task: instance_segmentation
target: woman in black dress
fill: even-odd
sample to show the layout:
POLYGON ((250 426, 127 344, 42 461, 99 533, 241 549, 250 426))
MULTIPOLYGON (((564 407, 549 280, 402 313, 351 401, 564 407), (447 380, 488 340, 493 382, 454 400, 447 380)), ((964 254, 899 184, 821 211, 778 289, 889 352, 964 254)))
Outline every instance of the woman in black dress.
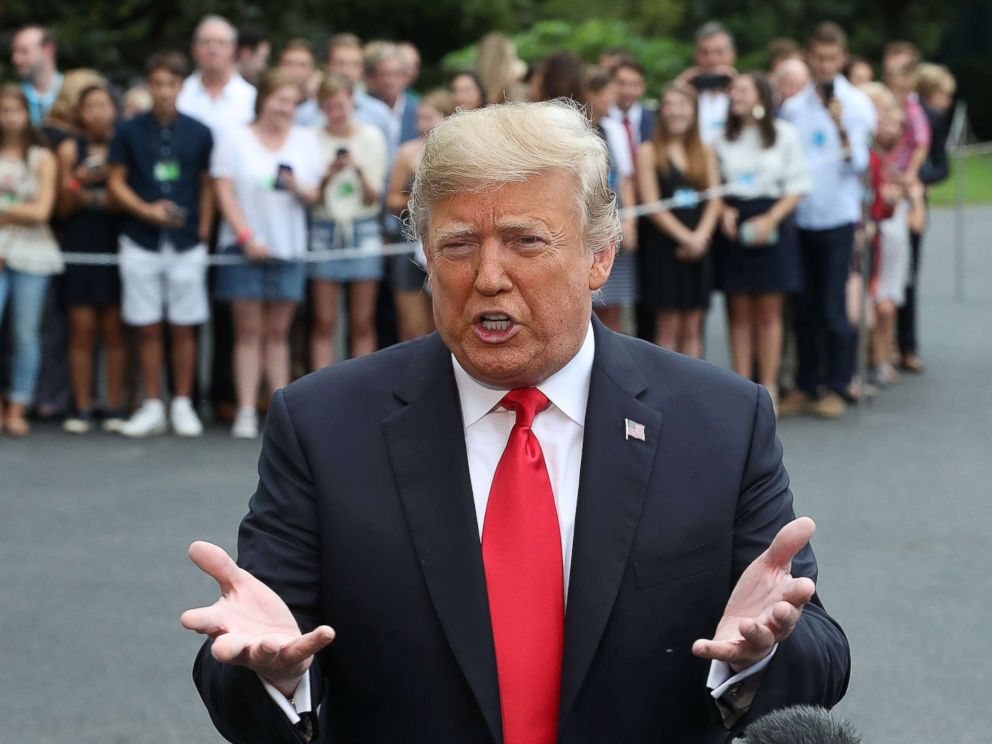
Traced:
MULTIPOLYGON (((74 411, 64 422, 64 429, 71 433, 84 433, 90 430, 92 423, 94 364, 94 349, 98 338, 102 339, 106 364, 106 392, 104 426, 106 430, 116 430, 123 421, 123 393, 126 359, 126 350, 120 314, 120 282, 117 266, 68 265, 63 282, 63 297, 69 312, 70 337, 69 364, 74 411)), ((58 212, 64 223, 64 247, 67 252, 90 253, 117 253, 118 217, 107 201, 105 162, 108 144, 113 135, 118 112, 110 92, 104 85, 92 85, 81 92, 78 107, 78 124, 80 135, 66 138, 57 149, 62 175, 58 212)))
POLYGON ((644 222, 640 243, 642 301, 656 312, 656 344, 690 356, 701 357, 701 327, 713 284, 712 256, 709 248, 722 206, 718 198, 702 199, 700 193, 719 185, 717 166, 712 152, 702 144, 699 133, 697 96, 692 88, 676 84, 664 88, 654 138, 639 148, 637 171, 641 201, 649 204, 660 199, 674 200, 669 208, 651 213, 644 222))
POLYGON ((757 377, 776 401, 783 332, 783 297, 801 289, 801 267, 797 231, 792 215, 802 196, 810 190, 811 182, 799 137, 790 123, 774 118, 771 86, 760 72, 737 75, 730 88, 730 108, 725 132, 712 143, 726 184, 718 266, 719 287, 726 293, 729 311, 731 349, 735 371, 750 379, 757 377))

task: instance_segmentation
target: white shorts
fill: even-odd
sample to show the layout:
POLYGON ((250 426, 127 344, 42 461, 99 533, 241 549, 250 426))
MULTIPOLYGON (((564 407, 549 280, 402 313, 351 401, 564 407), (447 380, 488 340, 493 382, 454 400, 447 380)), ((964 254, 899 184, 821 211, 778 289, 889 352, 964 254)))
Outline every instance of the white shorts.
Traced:
POLYGON ((182 252, 176 250, 171 243, 164 242, 160 251, 149 251, 140 247, 126 236, 121 236, 120 241, 119 267, 122 284, 122 318, 126 324, 140 326, 158 323, 164 319, 172 325, 197 325, 206 322, 210 316, 206 281, 207 261, 207 248, 203 243, 182 252))
POLYGON ((896 206, 892 217, 879 223, 880 266, 875 296, 876 302, 891 302, 900 307, 905 303, 905 288, 909 280, 910 264, 910 231, 908 222, 909 202, 904 200, 896 206))

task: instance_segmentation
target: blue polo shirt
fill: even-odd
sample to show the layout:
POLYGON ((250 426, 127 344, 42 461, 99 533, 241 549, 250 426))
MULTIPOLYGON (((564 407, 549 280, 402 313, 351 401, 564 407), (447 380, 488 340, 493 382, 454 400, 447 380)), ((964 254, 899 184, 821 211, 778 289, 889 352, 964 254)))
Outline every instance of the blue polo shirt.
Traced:
POLYGON ((127 167, 127 184, 140 198, 149 203, 164 199, 170 200, 187 211, 185 224, 178 228, 163 230, 128 213, 122 218, 121 232, 140 247, 153 251, 159 250, 163 240, 168 240, 179 252, 199 245, 199 207, 202 176, 208 172, 213 141, 209 128, 192 118, 179 113, 169 124, 164 125, 150 112, 134 117, 119 128, 109 147, 108 163, 127 167))

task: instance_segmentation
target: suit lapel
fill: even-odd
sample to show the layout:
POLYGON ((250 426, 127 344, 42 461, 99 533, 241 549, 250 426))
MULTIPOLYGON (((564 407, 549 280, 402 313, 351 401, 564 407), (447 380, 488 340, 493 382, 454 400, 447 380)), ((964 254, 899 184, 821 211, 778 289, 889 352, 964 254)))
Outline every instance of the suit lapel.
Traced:
POLYGON ((463 423, 449 353, 436 334, 423 341, 419 354, 412 360, 394 394, 408 404, 384 420, 382 426, 390 460, 415 547, 435 609, 454 654, 478 702, 496 742, 502 742, 499 690, 479 535, 466 454, 463 423))
POLYGON ((560 731, 575 702, 604 630, 624 575, 650 477, 660 436, 662 415, 637 399, 646 388, 644 378, 624 344, 594 319, 596 348, 586 416, 573 551, 566 616, 559 727, 560 731), (625 419, 644 425, 645 441, 625 438, 625 419))

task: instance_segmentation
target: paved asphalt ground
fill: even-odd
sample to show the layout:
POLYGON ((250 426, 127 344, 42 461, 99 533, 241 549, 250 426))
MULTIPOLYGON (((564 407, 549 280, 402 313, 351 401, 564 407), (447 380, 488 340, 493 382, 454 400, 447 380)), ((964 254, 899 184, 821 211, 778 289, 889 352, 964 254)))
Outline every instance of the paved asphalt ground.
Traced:
MULTIPOLYGON (((842 421, 788 420, 779 427, 800 511, 816 518, 821 597, 850 636, 855 662, 850 691, 838 710, 856 724, 869 744, 978 744, 992 740, 987 721, 992 670, 988 653, 992 612, 989 571, 982 561, 992 541, 992 393, 987 374, 992 365, 992 210, 968 211, 965 302, 955 302, 950 212, 936 213, 925 249, 922 313, 923 352, 931 368, 923 376, 905 379, 861 411, 850 411, 842 421)), ((53 426, 41 426, 28 441, 0 440, 0 743, 196 744, 219 741, 189 679, 190 666, 199 640, 179 627, 180 611, 213 600, 215 587, 188 562, 184 549, 196 537, 234 547, 237 525, 253 487, 258 442, 233 442, 223 429, 214 428, 199 442, 166 438, 134 443, 100 434, 72 439, 53 426)), ((722 312, 718 307, 710 318, 712 359, 725 364, 722 312)))

